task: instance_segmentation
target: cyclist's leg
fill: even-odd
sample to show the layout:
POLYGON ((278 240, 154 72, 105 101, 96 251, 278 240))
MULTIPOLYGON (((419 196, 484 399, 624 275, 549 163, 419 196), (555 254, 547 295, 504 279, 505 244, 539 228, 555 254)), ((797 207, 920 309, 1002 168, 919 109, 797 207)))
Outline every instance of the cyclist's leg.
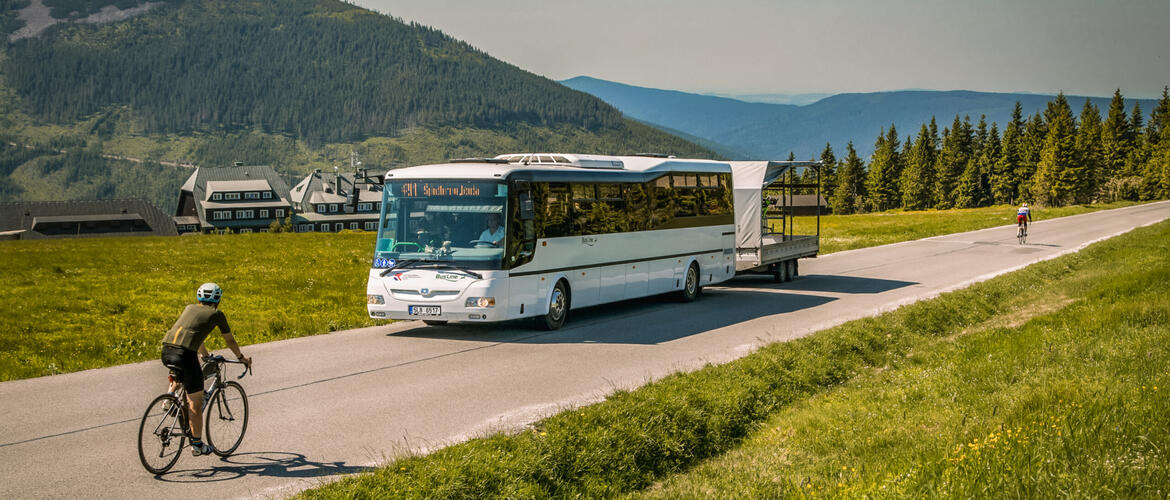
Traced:
POLYGON ((189 405, 191 418, 189 419, 192 435, 194 439, 201 439, 203 422, 202 416, 204 395, 201 387, 198 391, 188 391, 187 398, 189 405))

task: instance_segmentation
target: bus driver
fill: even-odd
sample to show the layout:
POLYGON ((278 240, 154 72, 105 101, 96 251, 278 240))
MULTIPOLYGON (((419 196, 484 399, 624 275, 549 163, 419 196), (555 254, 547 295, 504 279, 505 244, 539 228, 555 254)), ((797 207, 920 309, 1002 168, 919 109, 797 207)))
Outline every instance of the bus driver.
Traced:
POLYGON ((478 243, 489 244, 495 247, 499 247, 505 236, 505 231, 500 225, 500 214, 492 213, 487 215, 487 228, 481 234, 478 239, 478 243))

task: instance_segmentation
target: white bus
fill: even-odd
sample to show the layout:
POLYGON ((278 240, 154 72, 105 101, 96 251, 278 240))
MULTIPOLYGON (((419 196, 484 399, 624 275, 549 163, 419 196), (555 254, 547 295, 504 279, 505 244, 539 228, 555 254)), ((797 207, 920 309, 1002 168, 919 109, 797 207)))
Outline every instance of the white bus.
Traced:
POLYGON ((539 328, 556 329, 564 323, 570 310, 676 291, 684 301, 695 300, 703 286, 725 281, 735 276, 735 225, 731 167, 725 162, 657 157, 554 154, 516 154, 392 170, 386 174, 376 245, 367 287, 368 313, 374 318, 423 320, 430 325, 458 322, 494 322, 532 317, 539 328))

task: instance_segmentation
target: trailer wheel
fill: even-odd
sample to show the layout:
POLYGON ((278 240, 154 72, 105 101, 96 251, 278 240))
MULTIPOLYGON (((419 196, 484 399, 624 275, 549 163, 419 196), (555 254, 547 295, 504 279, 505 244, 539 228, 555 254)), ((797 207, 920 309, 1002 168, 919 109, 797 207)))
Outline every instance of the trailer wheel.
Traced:
POLYGON ((772 275, 774 283, 780 283, 784 281, 784 271, 783 262, 780 262, 772 264, 772 275))

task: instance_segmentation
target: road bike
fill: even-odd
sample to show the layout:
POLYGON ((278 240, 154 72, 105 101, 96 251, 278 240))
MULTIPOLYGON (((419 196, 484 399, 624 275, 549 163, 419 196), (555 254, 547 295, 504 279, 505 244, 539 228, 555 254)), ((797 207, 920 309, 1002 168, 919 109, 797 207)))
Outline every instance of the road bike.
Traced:
POLYGON ((1027 226, 1022 224, 1018 224, 1017 234, 1016 236, 1020 245, 1026 244, 1027 236, 1027 226))
MULTIPOLYGON (((229 360, 218 354, 205 359, 202 371, 205 379, 214 376, 214 380, 205 391, 203 410, 205 421, 203 428, 203 437, 217 455, 225 457, 234 452, 241 443, 247 428, 249 413, 247 396, 241 385, 233 380, 225 380, 225 363, 243 364, 242 362, 229 360)), ((180 383, 178 389, 158 396, 150 403, 140 423, 138 435, 138 451, 141 462, 146 470, 156 475, 164 474, 172 468, 192 436, 188 422, 188 409, 185 390, 180 383)), ((171 367, 171 381, 182 380, 181 373, 176 367, 171 367)), ((252 368, 246 367, 239 379, 250 373, 252 368)))

